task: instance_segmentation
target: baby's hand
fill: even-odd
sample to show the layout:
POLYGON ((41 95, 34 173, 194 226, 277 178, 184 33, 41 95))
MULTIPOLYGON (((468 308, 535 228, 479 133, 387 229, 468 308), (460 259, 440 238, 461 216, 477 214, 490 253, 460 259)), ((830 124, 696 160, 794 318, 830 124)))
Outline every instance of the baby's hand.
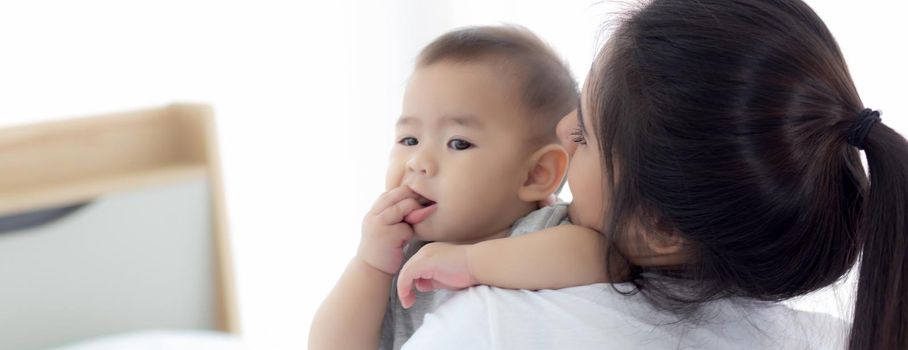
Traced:
POLYGON ((424 246, 413 256, 409 259, 400 272, 397 284, 398 295, 403 307, 408 309, 415 301, 415 296, 412 291, 414 284, 417 290, 424 292, 440 289, 448 289, 455 290, 470 287, 478 284, 469 266, 468 249, 469 245, 457 245, 448 243, 434 242, 424 246))
POLYGON ((400 186, 386 192, 380 196, 363 220, 361 240, 356 257, 377 269, 391 275, 397 272, 401 265, 403 257, 403 248, 413 235, 413 230, 411 225, 404 221, 405 216, 415 210, 422 207, 415 199, 419 196, 407 186, 400 186))

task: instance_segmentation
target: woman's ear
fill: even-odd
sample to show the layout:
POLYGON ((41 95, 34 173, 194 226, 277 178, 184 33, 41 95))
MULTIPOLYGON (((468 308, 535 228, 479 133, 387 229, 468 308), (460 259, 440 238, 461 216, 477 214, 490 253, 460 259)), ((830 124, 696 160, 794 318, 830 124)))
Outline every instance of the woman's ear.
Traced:
POLYGON ((649 229, 637 228, 638 236, 638 248, 631 255, 630 260, 635 264, 641 266, 659 266, 663 267, 680 265, 689 262, 690 258, 690 249, 689 242, 676 230, 661 223, 649 229))
POLYGON ((549 144, 537 150, 530 158, 526 171, 526 177, 524 182, 518 190, 518 196, 522 201, 529 202, 537 202, 545 199, 556 191, 561 184, 566 172, 568 163, 568 154, 563 146, 556 144, 549 144))
POLYGON ((675 255, 683 253, 685 250, 685 241, 680 234, 674 231, 667 232, 649 233, 644 233, 646 244, 650 251, 660 255, 675 255))

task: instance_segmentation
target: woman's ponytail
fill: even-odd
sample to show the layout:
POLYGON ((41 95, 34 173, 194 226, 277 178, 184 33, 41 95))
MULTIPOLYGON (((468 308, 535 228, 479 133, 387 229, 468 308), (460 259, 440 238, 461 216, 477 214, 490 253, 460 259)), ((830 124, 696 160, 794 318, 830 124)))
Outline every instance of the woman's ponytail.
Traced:
POLYGON ((584 101, 600 146, 604 173, 617 180, 604 182, 608 227, 602 228, 615 250, 642 236, 628 222, 646 223, 644 230, 682 237, 691 260, 672 266, 632 266, 629 280, 655 305, 686 312, 705 302, 726 297, 741 297, 775 302, 813 292, 840 280, 861 259, 857 296, 849 350, 908 349, 908 141, 881 121, 879 112, 864 108, 837 42, 819 16, 801 0, 654 0, 625 16, 599 55, 586 85, 584 101), (693 280, 696 288, 678 289, 649 277, 661 274, 693 280), (867 152, 869 181, 860 164, 859 154, 852 146, 867 152))
POLYGON ((889 349, 908 349, 908 253, 908 164, 908 142, 899 134, 885 125, 870 120, 865 109, 849 136, 849 142, 865 150, 869 171, 870 185, 863 202, 862 213, 858 229, 858 236, 864 242, 849 350, 889 349))

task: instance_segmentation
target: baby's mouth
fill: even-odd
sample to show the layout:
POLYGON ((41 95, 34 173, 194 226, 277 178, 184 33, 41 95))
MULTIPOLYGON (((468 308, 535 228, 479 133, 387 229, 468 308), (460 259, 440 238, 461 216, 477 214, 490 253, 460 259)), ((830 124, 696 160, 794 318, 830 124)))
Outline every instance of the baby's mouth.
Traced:
POLYGON ((418 193, 416 199, 421 208, 415 210, 410 213, 405 217, 404 221, 412 225, 416 225, 424 220, 434 213, 437 209, 437 203, 430 199, 425 197, 418 193))
POLYGON ((420 195, 417 199, 417 201, 423 208, 428 207, 437 203, 433 201, 420 195))

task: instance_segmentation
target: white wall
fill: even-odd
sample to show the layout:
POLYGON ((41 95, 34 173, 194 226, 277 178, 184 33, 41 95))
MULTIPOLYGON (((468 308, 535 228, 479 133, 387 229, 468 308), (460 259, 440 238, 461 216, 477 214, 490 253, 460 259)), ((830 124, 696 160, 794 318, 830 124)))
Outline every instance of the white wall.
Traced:
MULTIPOLYGON (((157 1, 135 2, 93 0, 77 2, 1 2, 0 12, 0 126, 160 105, 173 101, 210 102, 216 107, 237 271, 241 314, 247 341, 256 348, 287 349, 304 347, 311 316, 357 247, 360 218, 383 187, 384 166, 404 84, 418 49, 437 35, 456 26, 505 22, 526 25, 552 44, 567 58, 579 79, 583 78, 597 48, 596 33, 612 7, 589 0, 546 2, 455 0, 328 1, 314 2, 266 1, 157 1)), ((877 0, 849 2, 809 0, 839 40, 865 104, 885 111, 884 122, 908 134, 901 84, 907 80, 904 38, 906 31, 896 2, 877 0)), ((802 307, 828 307, 813 303, 802 307)))

